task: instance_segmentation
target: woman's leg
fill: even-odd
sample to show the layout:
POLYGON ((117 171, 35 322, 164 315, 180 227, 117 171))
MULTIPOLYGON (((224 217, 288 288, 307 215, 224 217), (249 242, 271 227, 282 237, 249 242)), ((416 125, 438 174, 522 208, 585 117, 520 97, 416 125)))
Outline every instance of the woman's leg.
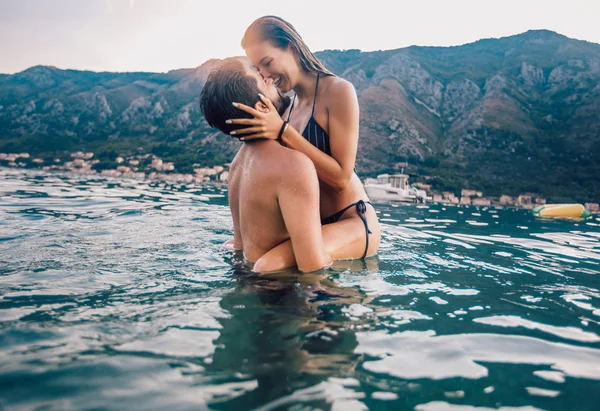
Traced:
MULTIPOLYGON (((322 226, 322 231, 326 254, 337 260, 362 258, 365 251, 366 241, 366 227, 354 209, 350 209, 338 222, 322 226)), ((289 240, 272 249, 264 255, 255 263, 253 271, 264 273, 282 270, 296 265, 291 241, 289 240)), ((379 247, 380 237, 380 229, 376 214, 373 208, 368 205, 366 215, 369 228, 372 233, 369 237, 369 247, 367 251, 367 256, 375 255, 379 247)))

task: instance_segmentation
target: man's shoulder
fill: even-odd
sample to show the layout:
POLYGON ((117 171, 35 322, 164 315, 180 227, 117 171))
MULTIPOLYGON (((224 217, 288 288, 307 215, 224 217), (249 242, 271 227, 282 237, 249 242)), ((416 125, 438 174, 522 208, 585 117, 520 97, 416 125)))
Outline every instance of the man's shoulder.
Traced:
POLYGON ((295 171, 305 170, 309 170, 314 169, 314 165, 308 156, 301 152, 291 149, 282 146, 278 156, 277 157, 279 166, 283 172, 287 172, 291 173, 295 171))
POLYGON ((230 166, 230 170, 232 170, 238 167, 239 167, 240 163, 242 163, 244 154, 243 151, 243 145, 238 151, 231 162, 230 166))
POLYGON ((279 159, 276 173, 279 181, 284 187, 300 187, 314 184, 318 184, 316 169, 312 161, 303 153, 290 149, 286 149, 282 156, 279 159))

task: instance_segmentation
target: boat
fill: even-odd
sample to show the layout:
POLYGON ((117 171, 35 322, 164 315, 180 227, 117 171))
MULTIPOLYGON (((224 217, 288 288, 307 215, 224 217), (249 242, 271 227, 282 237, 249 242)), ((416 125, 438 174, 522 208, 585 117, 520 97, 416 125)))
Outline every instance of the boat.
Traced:
POLYGON ((592 214, 581 204, 548 204, 537 207, 532 210, 533 214, 540 217, 557 218, 587 218, 592 214))
POLYGON ((409 176, 405 174, 380 174, 376 179, 370 178, 366 179, 364 186, 367 194, 372 201, 382 201, 415 202, 424 202, 426 199, 426 192, 412 187, 408 184, 408 180, 409 176))

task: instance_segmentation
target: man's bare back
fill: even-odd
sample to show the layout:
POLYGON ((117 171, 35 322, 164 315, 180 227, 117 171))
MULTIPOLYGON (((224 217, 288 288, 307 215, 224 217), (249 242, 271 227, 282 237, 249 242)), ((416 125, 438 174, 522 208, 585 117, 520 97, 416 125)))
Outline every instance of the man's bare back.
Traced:
MULTIPOLYGON (((305 154, 285 148, 275 140, 255 141, 243 143, 232 164, 229 175, 229 200, 234 226, 234 248, 243 249, 246 259, 255 262, 254 271, 263 272, 267 270, 267 265, 259 260, 265 253, 290 239, 296 263, 300 271, 313 271, 330 264, 332 260, 325 251, 319 213, 319 186, 316 171, 312 162, 305 154)), ((259 92, 269 98, 280 115, 290 100, 277 90, 272 81, 263 79, 258 72, 236 58, 226 60, 210 74, 203 88, 200 99, 200 108, 210 126, 218 128, 226 134, 236 129, 229 120, 240 115, 232 99, 262 112, 271 111, 259 98, 259 92)))
MULTIPOLYGON (((314 271, 330 263, 331 259, 324 250, 319 212, 319 186, 316 172, 313 164, 305 155, 282 146, 277 142, 271 140, 246 143, 242 146, 232 164, 229 176, 229 199, 234 225, 234 246, 239 249, 243 249, 246 259, 254 262, 270 250, 285 241, 291 239, 298 267, 301 271, 314 271)), ((262 271, 258 264, 254 266, 254 271, 262 271)))

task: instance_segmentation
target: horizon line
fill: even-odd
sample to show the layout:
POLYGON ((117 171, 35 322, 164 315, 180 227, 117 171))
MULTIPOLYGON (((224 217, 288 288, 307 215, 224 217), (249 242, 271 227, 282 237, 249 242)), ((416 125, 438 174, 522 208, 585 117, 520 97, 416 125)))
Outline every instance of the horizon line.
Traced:
MULTIPOLYGON (((419 45, 414 44, 409 46, 383 50, 382 49, 365 51, 360 49, 327 49, 316 51, 314 54, 326 52, 338 52, 357 51, 361 53, 371 53, 395 51, 417 47, 420 48, 456 48, 468 46, 480 42, 490 40, 500 40, 520 36, 532 32, 548 32, 567 39, 596 45, 600 46, 600 43, 596 43, 592 41, 573 38, 552 30, 546 29, 531 29, 515 34, 499 37, 493 37, 483 38, 470 42, 458 45, 443 46, 419 45)), ((72 71, 96 73, 127 74, 167 74, 175 71, 186 70, 194 70, 213 60, 222 60, 226 58, 245 58, 245 56, 232 56, 223 58, 209 58, 197 66, 193 67, 185 67, 175 68, 164 71, 152 71, 138 70, 116 71, 102 70, 79 68, 62 68, 54 65, 44 64, 37 64, 26 68, 22 70, 11 73, 0 73, 1 76, 10 76, 22 73, 37 67, 44 67, 64 71, 72 71)))

